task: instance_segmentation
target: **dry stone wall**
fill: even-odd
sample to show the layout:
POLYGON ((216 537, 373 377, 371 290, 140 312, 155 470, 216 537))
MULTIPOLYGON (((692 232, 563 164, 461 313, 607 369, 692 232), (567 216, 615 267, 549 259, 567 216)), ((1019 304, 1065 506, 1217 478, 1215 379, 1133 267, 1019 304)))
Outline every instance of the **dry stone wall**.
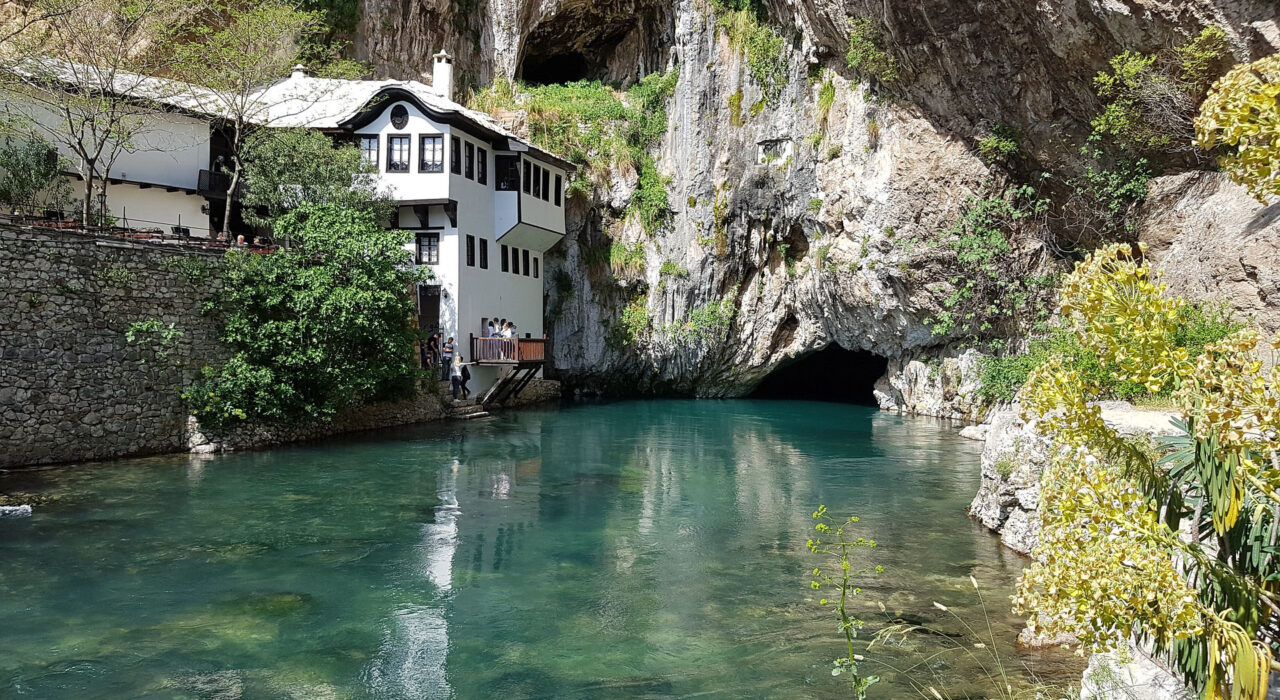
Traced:
POLYGON ((204 303, 219 293, 221 255, 183 246, 132 242, 80 233, 0 225, 0 416, 0 468, 184 451, 211 452, 258 448, 341 433, 440 419, 447 413, 438 394, 427 392, 402 402, 357 407, 321 424, 286 427, 252 427, 226 435, 207 434, 189 415, 180 394, 203 366, 225 360, 230 351, 218 340, 218 323, 201 313, 204 303), (177 332, 167 345, 154 336, 131 344, 125 335, 133 323, 155 320, 177 332))
POLYGON ((224 357, 227 350, 218 342, 216 327, 201 316, 202 302, 218 292, 218 256, 173 246, 134 243, 78 233, 2 226, 0 230, 0 364, 0 467, 170 452, 183 449, 186 416, 179 389, 202 365, 224 357), (154 319, 183 333, 167 351, 152 343, 129 344, 125 334, 132 323, 154 319))

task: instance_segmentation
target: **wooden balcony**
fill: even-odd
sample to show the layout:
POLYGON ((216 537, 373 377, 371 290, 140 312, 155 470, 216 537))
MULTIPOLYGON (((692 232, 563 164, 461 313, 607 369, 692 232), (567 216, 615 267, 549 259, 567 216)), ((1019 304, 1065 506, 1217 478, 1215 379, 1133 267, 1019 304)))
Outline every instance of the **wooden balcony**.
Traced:
POLYGON ((467 361, 481 365, 517 365, 540 364, 545 363, 547 339, 543 338, 519 338, 479 337, 470 335, 470 354, 467 361))

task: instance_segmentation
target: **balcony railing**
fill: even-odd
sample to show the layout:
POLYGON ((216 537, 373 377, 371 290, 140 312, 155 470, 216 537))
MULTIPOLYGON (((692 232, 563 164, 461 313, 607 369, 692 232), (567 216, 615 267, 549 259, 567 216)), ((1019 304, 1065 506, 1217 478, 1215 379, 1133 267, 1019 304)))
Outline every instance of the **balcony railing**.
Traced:
MULTIPOLYGON (((202 169, 198 174, 197 192, 201 195, 207 197, 225 198, 230 186, 231 177, 228 173, 202 169)), ((243 178, 237 185, 235 194, 236 198, 243 197, 245 189, 243 178)))
POLYGON ((477 337, 473 335, 470 338, 470 361, 479 364, 517 364, 535 362, 545 362, 547 342, 545 338, 521 338, 477 337))

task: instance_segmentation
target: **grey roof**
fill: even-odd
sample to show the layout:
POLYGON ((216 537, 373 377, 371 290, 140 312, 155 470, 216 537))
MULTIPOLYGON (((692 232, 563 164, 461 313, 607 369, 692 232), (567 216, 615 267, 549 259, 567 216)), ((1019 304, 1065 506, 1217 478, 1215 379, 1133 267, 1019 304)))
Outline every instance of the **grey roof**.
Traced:
MULTIPOLYGON (((339 129, 363 112, 378 96, 390 92, 405 92, 432 111, 446 117, 459 118, 484 132, 509 139, 508 150, 530 151, 570 169, 575 167, 563 158, 540 148, 506 128, 488 114, 467 108, 436 93, 432 87, 418 81, 376 80, 352 80, 314 77, 296 69, 288 78, 276 81, 253 92, 249 97, 254 106, 248 112, 249 122, 274 128, 304 127, 328 130, 339 129)), ((119 71, 106 76, 85 64, 74 64, 47 58, 39 59, 40 67, 34 67, 29 63, 8 67, 12 72, 29 79, 50 79, 77 85, 102 83, 109 92, 160 104, 207 117, 218 118, 228 113, 225 101, 213 91, 195 84, 119 71)))

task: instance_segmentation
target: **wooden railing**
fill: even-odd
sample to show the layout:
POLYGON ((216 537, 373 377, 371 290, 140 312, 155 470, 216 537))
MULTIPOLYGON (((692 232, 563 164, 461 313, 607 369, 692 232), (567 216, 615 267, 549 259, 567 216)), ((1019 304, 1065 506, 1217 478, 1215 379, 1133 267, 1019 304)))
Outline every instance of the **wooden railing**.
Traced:
POLYGON ((470 356, 467 361, 483 364, 502 363, 539 362, 545 361, 546 338, 522 338, 478 337, 470 335, 470 356))

